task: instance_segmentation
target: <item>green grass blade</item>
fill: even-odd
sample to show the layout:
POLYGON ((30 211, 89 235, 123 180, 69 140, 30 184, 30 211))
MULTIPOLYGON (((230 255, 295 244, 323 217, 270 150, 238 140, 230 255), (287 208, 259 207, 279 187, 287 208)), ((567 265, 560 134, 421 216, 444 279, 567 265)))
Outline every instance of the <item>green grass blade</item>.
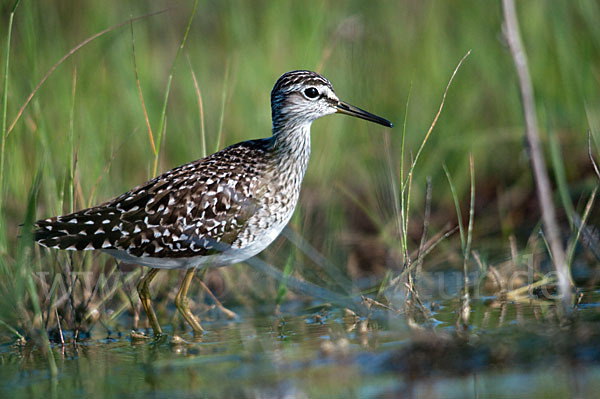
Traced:
POLYGON ((550 129, 548 135, 549 137, 551 161, 554 172, 557 185, 561 200, 569 221, 571 228, 573 228, 573 216, 575 212, 570 196, 566 175, 564 162, 556 132, 550 129))
POLYGON ((470 256, 471 249, 474 218, 475 196, 475 181, 474 160, 473 155, 471 152, 469 157, 470 175, 470 197, 469 216, 469 220, 467 230, 467 237, 465 249, 464 251, 465 263, 467 262, 470 256))
POLYGON ((221 110, 219 118, 219 125, 216 143, 215 152, 219 151, 220 149, 223 130, 224 119, 227 96, 229 79, 230 63, 228 60, 225 70, 224 82, 223 85, 221 103, 221 110))
POLYGON ((0 325, 4 326, 5 328, 22 340, 25 339, 17 330, 3 320, 0 320, 0 325))
POLYGON ((11 124, 6 132, 7 137, 11 132, 23 114, 23 113, 35 95, 46 81, 56 70, 63 62, 89 43, 102 36, 123 26, 132 22, 140 20, 165 12, 167 10, 161 10, 156 12, 150 13, 139 17, 131 18, 124 22, 114 25, 99 32, 89 37, 71 49, 57 62, 48 70, 29 95, 24 103, 20 108, 11 124))
POLYGON ((444 163, 442 166, 447 178, 450 187, 453 200, 456 210, 458 222, 460 238, 461 240, 461 246, 464 254, 466 247, 464 225, 463 227, 462 216, 460 206, 457 193, 451 176, 446 165, 444 163))
POLYGON ((166 122, 166 112, 172 80, 176 69, 177 62, 184 47, 190 30, 191 25, 195 15, 198 3, 198 0, 195 0, 193 8, 190 17, 186 26, 185 32, 175 57, 173 62, 167 82, 161 113, 157 134, 156 146, 156 150, 154 155, 153 176, 157 173, 161 144, 166 122))
POLYGON ((461 59, 454 70, 444 91, 440 105, 436 114, 425 136, 422 141, 420 146, 416 153, 414 160, 411 162, 411 166, 408 173, 407 180, 413 173, 414 169, 421 154, 436 124, 443 109, 446 97, 449 89, 458 71, 465 59, 470 55, 471 51, 470 49, 461 59))
POLYGON ((203 158, 207 156, 206 149, 207 151, 206 142, 205 124, 204 117, 204 112, 203 101, 201 91, 189 57, 188 58, 188 62, 190 69, 193 81, 197 99, 198 103, 199 113, 199 119, 201 130, 201 137, 202 151, 201 153, 203 158))
POLYGON ((75 67, 73 74, 72 98, 69 121, 69 136, 70 156, 68 168, 68 183, 67 187, 69 196, 69 200, 70 212, 74 212, 75 206, 74 202, 75 192, 74 180, 75 170, 75 156, 74 133, 75 98, 77 83, 77 70, 75 67))
MULTIPOLYGON (((2 111, 1 128, 0 132, 1 136, 0 141, 0 218, 2 218, 3 212, 4 182, 5 148, 7 136, 6 124, 7 120, 8 86, 8 73, 10 62, 10 50, 13 21, 15 12, 19 4, 20 0, 16 0, 9 16, 6 44, 5 61, 3 79, 2 111)), ((0 232, 0 245, 4 247, 4 239, 2 239, 5 233, 3 228, 0 232)))
POLYGON ((33 280, 33 274, 31 256, 33 241, 33 227, 35 218, 38 196, 41 180, 41 169, 37 174, 29 193, 26 212, 21 235, 18 246, 18 251, 16 261, 16 270, 20 271, 22 278, 24 278, 25 286, 33 309, 34 315, 40 326, 39 331, 40 337, 44 346, 48 362, 50 374, 52 377, 56 376, 58 371, 49 340, 44 325, 37 289, 33 280))
POLYGON ((133 22, 130 25, 131 40, 133 64, 138 94, 142 108, 146 125, 153 156, 156 154, 156 148, 153 135, 151 126, 148 115, 140 82, 138 70, 137 66, 137 62, 135 46, 135 38, 133 28, 133 22))
POLYGON ((287 261, 284 268, 282 278, 279 283, 277 291, 277 295, 275 303, 278 305, 282 304, 284 298, 287 293, 287 286, 288 280, 293 270, 293 267, 295 255, 295 251, 292 251, 288 257, 287 261))
POLYGON ((406 128, 408 116, 408 112, 412 90, 412 80, 411 80, 407 96, 404 116, 401 140, 401 147, 400 170, 401 188, 400 192, 401 222, 402 235, 401 240, 404 254, 408 253, 408 241, 406 236, 408 223, 408 218, 405 194, 405 184, 408 184, 404 179, 405 146, 406 128))
MULTIPOLYGON (((583 231, 586 227, 586 224, 592 209, 599 186, 596 186, 592 192, 588 201, 585 208, 584 213, 579 223, 575 222, 574 225, 579 224, 576 231, 576 235, 568 247, 567 263, 570 269, 574 258, 575 250, 579 241, 583 231)), ((575 219, 578 216, 574 215, 575 219)))

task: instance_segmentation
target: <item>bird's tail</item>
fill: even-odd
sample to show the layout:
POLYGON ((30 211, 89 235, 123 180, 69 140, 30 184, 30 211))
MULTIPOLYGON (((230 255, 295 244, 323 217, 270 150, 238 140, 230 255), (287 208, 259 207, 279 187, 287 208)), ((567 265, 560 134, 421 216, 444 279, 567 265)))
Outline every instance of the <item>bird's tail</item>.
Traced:
POLYGON ((112 248, 115 241, 119 236, 119 220, 114 210, 98 208, 91 208, 82 211, 62 216, 39 220, 35 224, 34 239, 42 246, 50 248, 56 248, 66 250, 87 250, 112 248))

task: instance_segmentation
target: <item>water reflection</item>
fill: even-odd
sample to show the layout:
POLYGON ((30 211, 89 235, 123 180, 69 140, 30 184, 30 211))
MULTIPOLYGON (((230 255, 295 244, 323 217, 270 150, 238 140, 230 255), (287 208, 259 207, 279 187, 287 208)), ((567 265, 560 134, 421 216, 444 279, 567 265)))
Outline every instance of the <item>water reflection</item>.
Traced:
POLYGON ((490 296, 472 302, 470 319, 472 324, 465 334, 455 334, 457 300, 427 302, 433 321, 428 329, 409 328, 402 315, 373 310, 368 318, 358 316, 351 311, 328 306, 312 307, 310 311, 278 316, 268 315, 254 317, 239 310, 241 317, 234 321, 205 322, 207 332, 196 342, 191 333, 180 334, 182 341, 174 343, 171 339, 134 341, 123 324, 121 331, 108 333, 96 327, 86 339, 76 341, 66 332, 66 345, 54 344, 53 349, 61 370, 55 383, 49 377, 46 360, 36 345, 20 346, 8 341, 0 347, 0 397, 29 397, 50 396, 64 398, 87 396, 116 397, 242 397, 247 398, 270 397, 416 397, 420 398, 509 397, 593 397, 600 387, 600 321, 598 310, 598 292, 592 292, 583 299, 574 321, 568 326, 557 324, 550 306, 534 302, 530 304, 502 302, 490 296))

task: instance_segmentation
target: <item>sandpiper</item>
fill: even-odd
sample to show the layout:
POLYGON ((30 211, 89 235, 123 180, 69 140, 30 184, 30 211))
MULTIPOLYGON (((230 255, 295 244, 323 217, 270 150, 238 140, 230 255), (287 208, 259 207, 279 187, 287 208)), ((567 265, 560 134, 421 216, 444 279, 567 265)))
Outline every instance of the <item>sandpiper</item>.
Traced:
POLYGON ((36 221, 35 240, 42 246, 67 250, 101 250, 124 262, 142 265, 152 268, 137 284, 139 296, 155 335, 161 335, 162 331, 150 301, 149 285, 160 269, 188 269, 175 300, 177 308, 196 334, 203 331, 199 321, 191 312, 187 303, 187 292, 197 268, 224 266, 244 261, 262 251, 278 236, 293 214, 300 194, 301 184, 310 156, 310 128, 313 121, 328 114, 343 113, 392 128, 392 122, 339 100, 330 82, 315 72, 298 70, 285 73, 277 80, 271 93, 272 133, 270 137, 238 143, 206 157, 173 169, 117 197, 97 206, 70 214, 36 221))

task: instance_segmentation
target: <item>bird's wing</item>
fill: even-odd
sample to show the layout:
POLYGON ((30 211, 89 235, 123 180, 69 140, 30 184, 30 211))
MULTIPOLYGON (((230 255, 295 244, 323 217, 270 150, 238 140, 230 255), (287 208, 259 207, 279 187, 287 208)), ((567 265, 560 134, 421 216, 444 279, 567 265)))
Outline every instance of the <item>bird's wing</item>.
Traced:
POLYGON ((118 197, 97 206, 71 214, 37 221, 35 239, 43 246, 74 250, 101 249, 121 250, 137 257, 149 257, 170 258, 209 255, 219 252, 233 244, 249 219, 260 207, 255 195, 260 185, 262 170, 257 162, 248 162, 265 154, 256 153, 262 150, 244 145, 236 145, 197 161, 178 167, 139 186, 118 197))

